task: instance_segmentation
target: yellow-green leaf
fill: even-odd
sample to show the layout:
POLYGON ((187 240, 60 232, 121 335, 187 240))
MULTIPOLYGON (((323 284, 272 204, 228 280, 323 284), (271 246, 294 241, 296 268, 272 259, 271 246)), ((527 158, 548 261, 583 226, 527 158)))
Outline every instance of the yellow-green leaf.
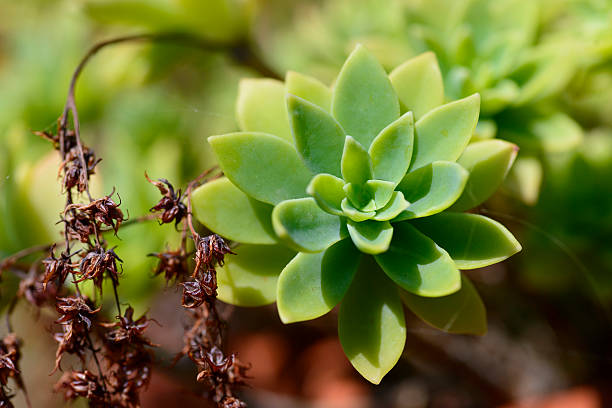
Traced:
POLYGON ((404 349, 406 337, 406 330, 403 310, 397 287, 380 270, 370 257, 364 257, 350 287, 341 304, 338 319, 338 334, 344 352, 356 370, 369 381, 378 385, 382 379, 395 365, 399 359, 404 349))
POLYGON ((251 244, 273 244, 277 242, 272 225, 271 215, 273 207, 269 205, 250 198, 235 186, 227 178, 223 177, 206 183, 194 190, 192 194, 192 202, 194 214, 198 220, 212 231, 233 241, 251 244))

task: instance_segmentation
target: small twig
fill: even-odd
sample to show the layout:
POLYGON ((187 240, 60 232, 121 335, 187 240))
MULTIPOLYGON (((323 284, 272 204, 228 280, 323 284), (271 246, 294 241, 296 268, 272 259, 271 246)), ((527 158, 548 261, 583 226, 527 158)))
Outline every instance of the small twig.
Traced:
POLYGON ((102 370, 101 365, 97 356, 97 353, 95 349, 89 333, 88 331, 86 334, 86 338, 88 342, 88 346, 90 349, 94 358, 95 363, 99 372, 99 374, 102 379, 102 386, 105 392, 106 392, 106 379, 104 375, 102 370))
POLYGON ((117 288, 117 284, 114 279, 111 279, 112 284, 113 288, 114 296, 117 309, 118 313, 118 317, 121 317, 122 315, 120 303, 117 288))
POLYGON ((16 263, 20 259, 39 252, 45 252, 50 250, 53 246, 53 244, 49 245, 48 243, 43 245, 38 245, 26 248, 19 251, 3 259, 0 263, 0 270, 7 269, 16 263))

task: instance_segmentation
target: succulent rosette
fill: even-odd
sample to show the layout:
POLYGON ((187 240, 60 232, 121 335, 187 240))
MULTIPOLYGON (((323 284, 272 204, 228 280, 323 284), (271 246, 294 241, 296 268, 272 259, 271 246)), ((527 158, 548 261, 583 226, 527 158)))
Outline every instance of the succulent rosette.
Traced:
POLYGON ((400 65, 389 74, 365 48, 358 45, 345 63, 332 89, 313 78, 289 71, 285 83, 267 79, 246 79, 240 85, 237 109, 240 132, 208 138, 225 176, 207 183, 195 191, 192 198, 196 217, 211 230, 238 243, 235 253, 219 271, 219 299, 241 306, 258 306, 276 302, 280 318, 285 324, 321 317, 339 304, 338 331, 343 350, 355 368, 368 380, 376 384, 393 367, 403 352, 406 336, 403 303, 425 322, 449 332, 483 334, 486 330, 485 309, 475 289, 459 270, 483 267, 503 260, 521 250, 519 243, 503 225, 482 215, 461 213, 484 202, 502 182, 516 156, 516 146, 498 139, 468 144, 478 120, 480 99, 478 94, 445 104, 442 78, 434 53, 425 53, 400 65))

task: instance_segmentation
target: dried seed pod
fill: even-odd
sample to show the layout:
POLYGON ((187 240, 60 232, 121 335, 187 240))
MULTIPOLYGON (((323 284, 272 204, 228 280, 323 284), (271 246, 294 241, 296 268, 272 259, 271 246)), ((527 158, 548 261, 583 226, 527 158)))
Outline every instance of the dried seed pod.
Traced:
POLYGON ((76 186, 79 192, 84 192, 87 188, 87 182, 89 179, 90 175, 94 174, 96 165, 102 160, 96 158, 94 151, 86 146, 82 147, 83 156, 87 169, 83 172, 78 145, 68 150, 64 160, 59 167, 59 172, 64 172, 62 184, 65 192, 76 186))
POLYGON ((64 212, 64 216, 60 222, 64 222, 67 238, 70 240, 76 239, 83 243, 90 244, 90 237, 96 233, 97 228, 94 222, 88 214, 75 211, 64 212))
POLYGON ((162 195, 163 196, 157 204, 149 210, 152 212, 162 212, 160 219, 160 224, 171 223, 173 220, 177 226, 187 213, 187 208, 182 201, 181 191, 175 192, 174 188, 168 180, 162 178, 156 181, 151 180, 145 171, 145 176, 150 183, 156 186, 162 195))
POLYGON ((116 233, 121 223, 124 219, 123 213, 119 207, 122 202, 116 203, 110 198, 114 193, 114 189, 110 194, 99 199, 95 200, 88 204, 72 204, 66 207, 64 211, 64 214, 73 209, 86 214, 98 224, 103 224, 113 228, 116 233))
POLYGON ((112 249, 105 250, 104 248, 98 246, 89 251, 81 261, 79 268, 79 278, 76 282, 81 282, 89 279, 93 280, 95 286, 101 290, 105 272, 108 272, 108 275, 115 284, 118 284, 118 280, 119 272, 117 266, 117 261, 123 262, 112 249))
POLYGON ((181 283, 183 287, 182 300, 182 306, 186 308, 195 308, 201 306, 205 302, 206 298, 206 291, 201 283, 197 280, 193 281, 181 283))
POLYGON ((88 398, 90 407, 107 407, 108 397, 103 385, 101 379, 88 370, 82 371, 72 371, 64 373, 54 387, 55 392, 60 392, 64 394, 65 400, 70 401, 74 400, 79 397, 88 398))
MULTIPOLYGON (((195 258, 196 264, 192 276, 195 277, 202 273, 206 274, 213 270, 216 264, 223 266, 224 262, 224 258, 226 254, 234 254, 229 246, 222 237, 216 234, 213 234, 208 236, 202 237, 198 236, 196 240, 196 251, 195 258)), ((216 275, 215 277, 215 292, 216 290, 216 275)))
POLYGON ((153 274, 157 276, 163 273, 167 284, 168 284, 172 281, 180 280, 188 274, 187 269, 187 258, 183 250, 178 250, 174 251, 169 251, 165 252, 148 254, 148 256, 156 257, 160 260, 153 274))
POLYGON ((131 306, 126 309, 124 316, 117 316, 118 321, 113 323, 101 323, 100 325, 106 328, 111 328, 115 329, 105 334, 105 339, 108 341, 114 343, 121 343, 125 342, 133 344, 147 345, 148 346, 156 347, 158 346, 142 335, 148 327, 150 322, 155 320, 149 319, 144 315, 136 320, 133 320, 134 309, 131 306))
POLYGON ((71 255, 63 252, 61 253, 59 258, 56 258, 54 252, 55 245, 53 245, 50 252, 50 256, 42 261, 45 266, 43 281, 43 287, 46 291, 47 283, 53 280, 58 280, 58 286, 61 287, 65 281, 69 274, 73 273, 73 267, 71 263, 71 255))

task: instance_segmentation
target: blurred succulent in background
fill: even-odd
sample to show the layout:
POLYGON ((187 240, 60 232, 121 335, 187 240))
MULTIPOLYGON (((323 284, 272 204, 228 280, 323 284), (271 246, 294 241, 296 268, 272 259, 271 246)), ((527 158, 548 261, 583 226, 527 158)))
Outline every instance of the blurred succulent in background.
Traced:
POLYGON ((389 76, 373 55, 358 45, 345 63, 332 90, 312 77, 289 71, 285 83, 267 79, 247 79, 242 81, 236 110, 241 131, 208 138, 225 177, 206 183, 193 192, 192 201, 197 219, 213 231, 240 244, 234 249, 238 256, 229 258, 218 274, 219 299, 236 305, 255 306, 276 302, 281 321, 288 323, 313 319, 325 314, 341 302, 338 320, 339 335, 344 351, 355 368, 367 379, 376 384, 394 366, 403 351, 406 333, 402 301, 417 315, 434 326, 450 332, 483 334, 486 330, 485 311, 478 294, 459 270, 482 267, 502 261, 522 249, 510 232, 499 223, 482 215, 461 213, 484 202, 502 182, 516 156, 517 146, 499 139, 468 144, 478 121, 480 96, 476 94, 444 105, 442 77, 434 54, 423 53, 394 69, 389 76))
POLYGON ((434 51, 438 57, 443 75, 447 100, 455 100, 479 92, 482 98, 480 121, 474 134, 474 140, 484 140, 496 136, 517 143, 522 149, 515 171, 510 175, 508 187, 526 203, 532 204, 536 201, 543 176, 542 158, 576 148, 584 137, 582 128, 558 100, 558 96, 571 85, 578 74, 590 68, 610 52, 612 37, 605 29, 610 6, 596 1, 575 1, 560 2, 521 0, 502 0, 493 2, 485 0, 397 0, 386 2, 383 8, 374 0, 324 2, 320 5, 301 3, 271 22, 272 12, 267 10, 256 31, 262 49, 273 64, 284 70, 295 69, 329 79, 355 42, 361 42, 370 48, 386 68, 390 69, 399 63, 398 58, 404 59, 428 51, 434 51), (582 19, 566 17, 580 15, 584 15, 582 19))

